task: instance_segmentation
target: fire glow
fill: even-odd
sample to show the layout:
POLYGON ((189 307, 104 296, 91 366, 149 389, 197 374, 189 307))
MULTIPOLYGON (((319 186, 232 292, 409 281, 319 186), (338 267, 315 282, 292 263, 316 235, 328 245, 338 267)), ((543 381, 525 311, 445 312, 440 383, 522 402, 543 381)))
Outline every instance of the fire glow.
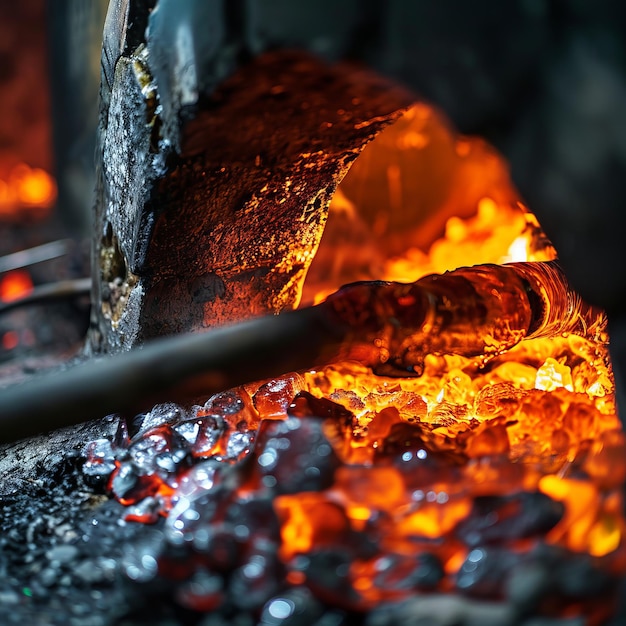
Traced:
POLYGON ((0 301, 5 302, 11 302, 17 300, 31 292, 33 288, 32 280, 29 273, 23 270, 15 270, 8 273, 0 278, 0 301))
POLYGON ((15 218, 22 219, 26 216, 43 217, 48 214, 56 199, 56 185, 53 177, 41 168, 32 168, 24 163, 19 163, 10 167, 0 167, 0 218, 15 218))
MULTIPOLYGON (((269 598, 285 585, 305 586, 320 600, 345 609, 364 610, 427 591, 454 592, 486 598, 500 598, 515 569, 547 551, 573 566, 586 567, 597 577, 624 571, 622 487, 626 471, 623 436, 616 411, 604 316, 600 312, 584 333, 523 340, 511 349, 494 346, 489 356, 469 357, 439 352, 425 355, 420 376, 380 377, 359 363, 347 362, 228 390, 194 406, 159 405, 128 424, 121 422, 115 441, 98 440, 85 447, 85 474, 108 479, 108 489, 127 509, 127 521, 154 522, 164 516, 164 533, 170 548, 185 549, 193 558, 175 561, 166 550, 158 557, 158 568, 148 571, 139 554, 127 567, 129 577, 144 581, 158 573, 181 580, 208 571, 228 574, 269 598), (318 574, 332 561, 332 577, 318 574)), ((401 243, 380 218, 362 219, 352 189, 378 159, 375 141, 358 159, 334 197, 324 238, 304 289, 303 302, 317 302, 347 282, 358 280, 416 281, 424 276, 474 264, 552 261, 556 254, 531 212, 516 198, 501 160, 480 141, 454 137, 430 107, 419 105, 409 111, 387 138, 399 152, 431 150, 447 172, 447 194, 429 203, 437 205, 401 243), (347 252, 335 247, 346 231, 363 234, 347 252), (423 231, 433 232, 425 246, 423 231)), ((203 612, 219 606, 223 597, 218 583, 178 595, 181 604, 203 612)), ((401 169, 391 162, 384 170, 390 205, 402 213, 401 169)), ((556 590, 548 612, 559 615, 575 600, 565 588, 556 590)), ((610 610, 599 599, 577 598, 580 611, 599 617, 610 610)))

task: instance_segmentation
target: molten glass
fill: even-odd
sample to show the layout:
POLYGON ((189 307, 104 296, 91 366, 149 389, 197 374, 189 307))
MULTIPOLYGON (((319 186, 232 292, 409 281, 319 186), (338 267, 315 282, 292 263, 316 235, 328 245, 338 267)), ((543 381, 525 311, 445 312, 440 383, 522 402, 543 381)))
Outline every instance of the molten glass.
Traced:
MULTIPOLYGON (((203 406, 161 405, 121 426, 114 442, 95 441, 85 449, 87 475, 107 480, 111 493, 129 507, 127 520, 152 521, 163 515, 168 544, 189 557, 174 563, 166 550, 159 561, 159 573, 180 579, 200 571, 226 572, 245 593, 268 600, 282 586, 307 587, 318 599, 345 609, 362 610, 431 590, 494 598, 504 596, 517 568, 551 563, 550 567, 586 571, 590 580, 604 580, 625 570, 622 488, 626 474, 626 447, 616 411, 604 314, 585 305, 569 288, 553 258, 555 253, 530 212, 497 190, 489 196, 480 189, 474 215, 446 217, 442 235, 421 248, 406 240, 383 264, 381 278, 417 282, 352 285, 325 300, 344 325, 369 332, 369 340, 348 348, 334 365, 234 389, 210 398, 203 406), (455 268, 459 251, 480 265, 440 275, 423 275, 455 268)), ((607 603, 590 597, 582 598, 565 583, 556 582, 546 609, 552 614, 604 615, 607 603)), ((396 144, 403 150, 433 149, 439 127, 426 131, 424 107, 410 115, 396 144)), ((317 301, 330 290, 336 277, 370 279, 370 269, 356 272, 338 269, 334 278, 304 286, 317 301)), ((359 223, 358 210, 340 189, 336 202, 359 223)), ((453 141, 456 156, 462 159, 472 152, 472 141, 453 141)), ((387 176, 395 203, 401 195, 397 174, 387 176)), ((216 605, 214 589, 204 596, 207 607, 216 605)), ((192 609, 204 598, 180 598, 192 609)))

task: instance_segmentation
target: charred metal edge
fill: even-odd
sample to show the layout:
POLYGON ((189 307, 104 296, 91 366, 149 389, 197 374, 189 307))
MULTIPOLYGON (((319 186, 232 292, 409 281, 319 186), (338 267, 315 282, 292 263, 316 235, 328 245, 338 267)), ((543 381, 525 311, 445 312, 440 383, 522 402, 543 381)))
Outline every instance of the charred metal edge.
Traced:
POLYGON ((320 240, 333 191, 359 150, 416 100, 412 93, 353 66, 331 66, 304 53, 284 52, 252 57, 266 47, 253 38, 259 16, 251 9, 239 15, 235 7, 218 1, 202 2, 195 0, 144 2, 117 0, 110 7, 104 38, 101 110, 97 153, 96 224, 93 260, 92 318, 88 350, 94 354, 125 351, 152 338, 213 327, 254 314, 278 313, 298 305, 298 290, 312 256, 298 256, 297 245, 314 251, 320 240), (124 295, 123 306, 107 301, 113 287, 100 263, 113 238, 124 295), (219 296, 203 300, 197 294, 214 278, 220 289, 204 289, 219 296))

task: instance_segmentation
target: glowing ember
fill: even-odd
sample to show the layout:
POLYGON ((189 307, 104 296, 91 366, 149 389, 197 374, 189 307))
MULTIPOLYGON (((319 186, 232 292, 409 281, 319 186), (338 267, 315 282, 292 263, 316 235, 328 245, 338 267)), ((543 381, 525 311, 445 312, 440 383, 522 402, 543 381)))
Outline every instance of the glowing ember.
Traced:
POLYGON ((53 178, 42 169, 30 167, 23 162, 10 168, 2 168, 0 175, 0 217, 21 216, 25 214, 40 216, 45 215, 56 199, 56 185, 53 178))
POLYGON ((0 300, 3 302, 10 302, 18 299, 28 294, 33 289, 33 284, 29 274, 25 271, 21 270, 16 270, 8 273, 0 279, 0 300))
MULTIPOLYGON (((486 341, 484 356, 448 354, 445 323, 433 336, 442 338, 425 357, 419 377, 384 377, 353 361, 230 390, 209 399, 203 406, 159 405, 127 426, 122 422, 115 442, 94 441, 85 449, 87 475, 108 481, 109 490, 128 508, 127 520, 151 522, 163 516, 168 545, 191 556, 175 563, 165 548, 149 571, 132 561, 129 576, 141 579, 161 574, 179 579, 225 571, 251 608, 288 615, 291 599, 270 599, 287 584, 343 609, 364 610, 426 590, 454 591, 472 596, 500 598, 519 567, 532 567, 536 559, 549 560, 556 567, 587 568, 590 579, 604 580, 624 568, 622 486, 626 473, 624 438, 617 418, 603 315, 598 313, 581 332, 524 340, 511 349, 495 335, 486 341)), ((533 216, 517 201, 502 201, 502 188, 489 195, 478 189, 474 215, 445 217, 442 232, 424 249, 409 243, 382 262, 380 278, 410 281, 460 265, 514 261, 549 261, 555 255, 533 216)), ((423 105, 410 114, 402 139, 393 140, 403 150, 433 149, 440 131, 423 105)), ((215 607, 222 600, 214 579, 181 594, 178 601, 191 608, 215 607)), ((564 584, 556 589, 550 611, 557 614, 575 600, 581 614, 602 609, 592 598, 580 598, 564 584)), ((340 190, 334 203, 344 218, 359 220, 357 206, 340 190)), ((467 159, 477 145, 468 139, 451 142, 456 159, 467 159)), ((399 172, 387 171, 393 203, 401 196, 399 172)), ((503 307, 499 324, 513 332, 517 325, 503 307)), ((485 296, 485 308, 503 306, 496 290, 485 296)), ((552 306, 577 320, 581 312, 556 301, 552 306)), ((323 279, 317 292, 326 293, 332 286, 323 279)), ((537 264, 536 271, 548 271, 549 265, 537 264)), ((450 318, 455 300, 449 298, 450 318)))

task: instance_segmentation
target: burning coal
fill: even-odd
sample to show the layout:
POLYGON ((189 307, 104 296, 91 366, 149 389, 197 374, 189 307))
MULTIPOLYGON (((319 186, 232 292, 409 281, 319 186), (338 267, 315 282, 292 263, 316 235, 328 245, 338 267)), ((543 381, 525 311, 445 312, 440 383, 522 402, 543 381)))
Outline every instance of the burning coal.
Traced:
MULTIPOLYGON (((356 354, 327 366, 235 388, 188 407, 165 403, 120 424, 114 440, 97 440, 86 445, 84 472, 89 480, 102 483, 125 508, 125 520, 161 525, 164 541, 140 547, 126 558, 125 574, 140 583, 162 577, 175 581, 177 602, 198 612, 220 610, 232 603, 260 615, 263 624, 314 623, 328 606, 339 612, 371 612, 368 623, 394 623, 406 602, 437 591, 488 601, 508 598, 507 613, 486 614, 484 623, 513 623, 518 616, 532 610, 555 616, 577 612, 598 621, 611 610, 607 603, 615 577, 624 571, 622 486, 626 473, 624 439, 616 413, 604 314, 564 295, 563 279, 552 262, 554 252, 533 215, 520 203, 480 197, 475 215, 445 218, 443 236, 433 241, 427 254, 413 245, 376 263, 355 264, 348 254, 315 286, 316 277, 324 275, 313 265, 305 291, 318 301, 343 279, 371 279, 375 264, 385 279, 418 280, 430 299, 447 303, 434 318, 424 320, 425 335, 406 352, 424 351, 401 374, 398 367, 373 372, 356 354), (514 271, 524 278, 515 306, 509 307, 496 287, 489 287, 474 307, 457 279, 498 280, 501 272, 508 289, 514 271), (485 266, 420 280, 426 273, 452 269, 464 255, 477 262, 532 261, 518 266, 485 266), (490 333, 475 325, 475 308, 497 311, 499 332, 490 333), (527 322, 522 334, 513 341, 520 318, 540 312, 543 322, 527 322), (530 587, 521 584, 529 571, 540 572, 530 587), (472 347, 465 350, 450 349, 451 342, 472 347), (479 337, 480 349, 469 339, 479 337)), ((327 240, 333 238, 333 217, 351 216, 358 231, 365 220, 349 198, 350 179, 333 200, 327 240)), ((423 150, 433 132, 419 141, 404 128, 403 145, 423 150)), ((383 335, 371 340, 378 354, 389 346, 383 335)), ((424 108, 407 116, 423 126, 424 108)), ((459 141, 457 149, 467 156, 473 144, 459 141)), ((363 301, 362 318, 368 320, 370 301, 363 301)), ((322 240, 321 263, 329 258, 322 240)))

